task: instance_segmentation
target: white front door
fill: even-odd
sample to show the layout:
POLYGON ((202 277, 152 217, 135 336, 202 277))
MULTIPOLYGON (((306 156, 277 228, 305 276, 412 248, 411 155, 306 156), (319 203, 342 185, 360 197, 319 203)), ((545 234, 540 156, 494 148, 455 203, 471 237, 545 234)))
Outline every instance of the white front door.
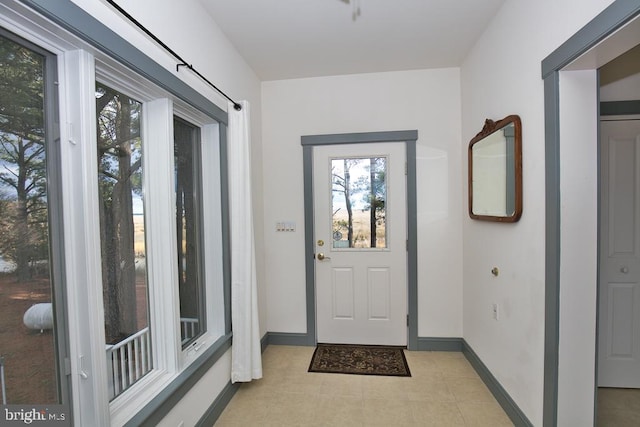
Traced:
POLYGON ((640 120, 602 121, 601 128, 601 191, 599 321, 598 385, 602 387, 617 387, 640 388, 640 120))
POLYGON ((365 144, 319 146, 314 148, 314 190, 315 280, 318 342, 387 345, 407 345, 407 263, 405 147, 401 142, 365 144))

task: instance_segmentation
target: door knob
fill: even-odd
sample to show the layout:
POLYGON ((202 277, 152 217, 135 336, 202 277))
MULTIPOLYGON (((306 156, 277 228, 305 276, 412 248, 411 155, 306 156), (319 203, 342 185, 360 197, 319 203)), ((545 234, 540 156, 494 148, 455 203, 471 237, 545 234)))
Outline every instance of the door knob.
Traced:
POLYGON ((330 257, 326 257, 323 253, 318 253, 317 255, 317 259, 320 261, 322 261, 326 259, 331 259, 330 257))
POLYGON ((627 274, 629 272, 629 268, 626 266, 622 266, 620 269, 621 272, 625 274, 627 274))

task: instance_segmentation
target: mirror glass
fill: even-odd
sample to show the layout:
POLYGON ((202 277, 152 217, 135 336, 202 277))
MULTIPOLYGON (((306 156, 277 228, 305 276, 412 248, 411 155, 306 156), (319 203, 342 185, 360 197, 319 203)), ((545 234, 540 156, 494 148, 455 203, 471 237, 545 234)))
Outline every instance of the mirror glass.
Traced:
POLYGON ((520 218, 522 211, 522 175, 521 122, 518 116, 513 115, 497 122, 486 120, 482 131, 473 138, 469 145, 469 216, 474 219, 503 222, 515 222, 520 218))

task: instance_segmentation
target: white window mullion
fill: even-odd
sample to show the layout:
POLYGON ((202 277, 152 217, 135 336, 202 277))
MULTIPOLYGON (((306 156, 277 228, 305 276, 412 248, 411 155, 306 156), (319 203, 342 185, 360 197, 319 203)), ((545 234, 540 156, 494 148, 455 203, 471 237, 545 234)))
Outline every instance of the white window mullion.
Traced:
POLYGON ((64 53, 59 69, 61 116, 61 146, 64 223, 64 235, 67 252, 65 257, 67 285, 70 345, 74 407, 74 418, 77 425, 109 425, 108 393, 106 388, 107 380, 103 307, 98 203, 95 96, 95 76, 94 57, 86 51, 77 50, 64 53))
POLYGON ((177 265, 174 261, 177 257, 176 238, 174 177, 173 129, 172 100, 163 98, 143 103, 142 112, 143 168, 142 184, 144 196, 145 226, 145 244, 149 309, 150 338, 146 341, 147 349, 152 355, 153 372, 131 387, 131 393, 124 392, 110 403, 111 425, 117 426, 125 424, 150 398, 154 394, 160 391, 179 370, 179 351, 180 347, 179 314, 177 283, 177 265), (149 393, 133 392, 136 387, 149 393))
POLYGON ((203 178, 203 192, 202 197, 203 211, 205 280, 206 286, 207 316, 207 330, 216 338, 225 334, 223 275, 223 251, 221 199, 220 152, 220 134, 219 123, 204 125, 202 129, 202 161, 205 166, 202 170, 203 178))
POLYGON ((179 368, 180 331, 179 326, 179 298, 177 282, 178 273, 176 261, 177 257, 176 237, 173 129, 173 102, 166 98, 144 103, 143 110, 143 137, 146 143, 143 155, 145 208, 149 214, 147 218, 147 264, 148 272, 152 342, 154 347, 154 366, 175 373, 179 368))

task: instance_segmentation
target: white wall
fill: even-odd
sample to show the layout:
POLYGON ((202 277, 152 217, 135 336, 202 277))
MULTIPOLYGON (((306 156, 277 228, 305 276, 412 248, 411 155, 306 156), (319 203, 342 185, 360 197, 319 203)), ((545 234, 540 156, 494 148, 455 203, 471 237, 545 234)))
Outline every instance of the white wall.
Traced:
MULTIPOLYGON (((500 119, 509 114, 518 114, 522 117, 523 135, 523 164, 524 210, 521 220, 515 224, 497 224, 470 220, 467 216, 463 222, 464 298, 464 337, 533 424, 542 426, 544 353, 545 221, 544 129, 543 82, 541 78, 541 61, 613 1, 609 0, 592 0, 580 2, 580 8, 572 0, 546 0, 535 2, 507 0, 495 18, 466 59, 461 70, 462 104, 462 138, 465 145, 481 128, 485 118, 500 119), (494 301, 500 305, 500 321, 492 320, 491 305, 494 301), (500 276, 494 278, 489 272, 494 265, 500 268, 500 276)), ((574 393, 583 383, 570 384, 566 365, 561 367, 559 417, 568 425, 589 425, 582 422, 593 417, 592 411, 585 416, 584 408, 590 404, 584 393, 574 393)), ((581 373, 593 377, 593 349, 591 337, 574 337, 566 334, 575 323, 576 318, 564 318, 561 327, 561 352, 567 361, 583 361, 581 367, 591 363, 591 369, 581 373)), ((596 200, 587 201, 587 215, 584 222, 587 234, 595 232, 591 209, 596 200)), ((576 280, 584 282, 588 293, 595 282, 593 271, 589 268, 576 280)), ((582 172, 587 182, 593 183, 597 173, 592 160, 582 172)), ((581 240, 569 245, 563 245, 563 251, 580 250, 587 253, 590 247, 580 247, 581 240)), ((586 317, 593 319, 594 305, 581 310, 586 317)), ((587 294, 580 296, 579 301, 593 302, 587 294)), ((574 212, 571 205, 563 214, 574 212)), ((584 328, 594 328, 587 321, 584 328)), ((461 161, 465 165, 467 160, 463 154, 461 161)), ((576 307, 571 313, 576 313, 582 307, 576 307)))
MULTIPOLYGON (((184 0, 171 2, 150 0, 122 0, 117 3, 201 73, 235 100, 247 99, 251 105, 252 162, 254 190, 253 194, 256 236, 258 280, 261 320, 261 336, 266 333, 266 313, 263 277, 264 261, 262 257, 264 250, 262 223, 262 176, 261 113, 261 100, 260 83, 255 74, 219 29, 217 25, 197 0, 184 0)), ((132 44, 206 96, 223 109, 227 110, 227 101, 194 74, 184 69, 176 73, 176 60, 105 3, 93 0, 71 0, 132 44)), ((186 425, 192 425, 197 421, 230 379, 230 352, 226 353, 171 411, 163 425, 177 425, 180 420, 184 420, 186 425)))
POLYGON ((401 72, 379 73, 264 82, 262 86, 263 113, 264 223, 266 250, 266 278, 269 331, 306 333, 302 148, 299 137, 305 135, 418 129, 419 134, 417 149, 418 186, 418 251, 419 337, 460 337, 462 332, 461 315, 461 261, 462 175, 461 166, 459 69, 439 69, 401 72), (295 233, 275 233, 275 223, 282 220, 294 220, 298 226, 295 233))
POLYGON ((561 167, 560 181, 561 205, 560 313, 559 380, 558 388, 559 404, 558 425, 591 425, 593 421, 595 378, 596 318, 597 292, 597 266, 598 262, 597 245, 597 167, 598 124, 597 119, 597 74, 595 70, 580 71, 563 71, 560 77, 561 100, 560 105, 560 147, 561 167))

